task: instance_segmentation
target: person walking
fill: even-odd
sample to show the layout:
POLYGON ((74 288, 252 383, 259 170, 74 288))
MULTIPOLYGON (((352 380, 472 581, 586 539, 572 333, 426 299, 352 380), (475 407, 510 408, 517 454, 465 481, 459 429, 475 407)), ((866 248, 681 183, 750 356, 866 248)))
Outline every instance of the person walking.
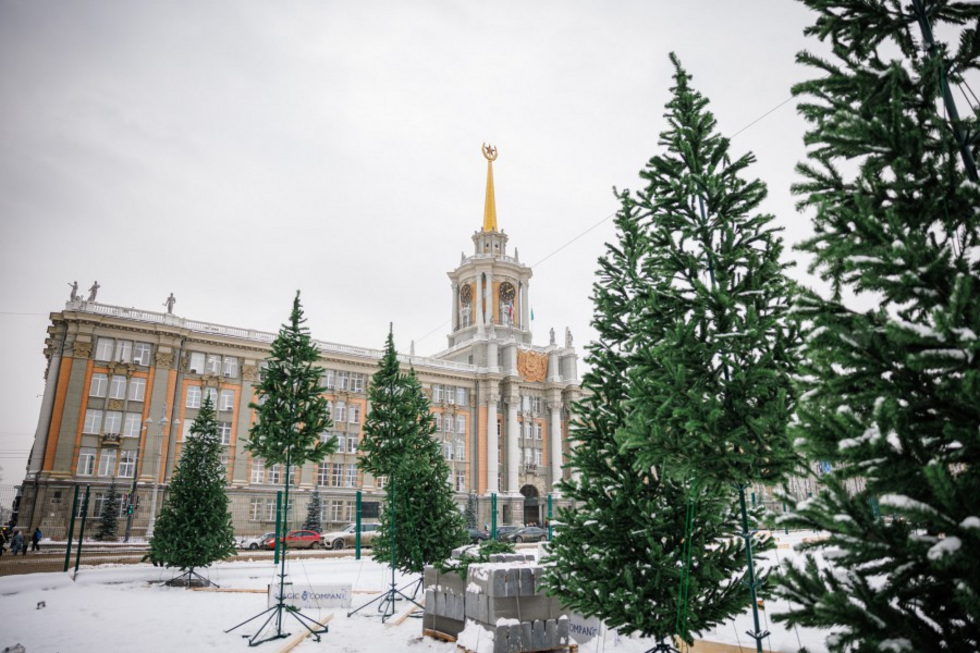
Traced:
POLYGON ((11 549, 12 554, 15 555, 23 550, 23 552, 26 556, 26 548, 23 535, 19 530, 15 530, 13 535, 11 549))
POLYGON ((2 557, 4 551, 9 538, 8 529, 5 525, 0 528, 0 557, 2 557))
POLYGON ((42 534, 39 527, 36 527, 33 532, 31 538, 31 551, 40 551, 39 543, 42 538, 42 534))

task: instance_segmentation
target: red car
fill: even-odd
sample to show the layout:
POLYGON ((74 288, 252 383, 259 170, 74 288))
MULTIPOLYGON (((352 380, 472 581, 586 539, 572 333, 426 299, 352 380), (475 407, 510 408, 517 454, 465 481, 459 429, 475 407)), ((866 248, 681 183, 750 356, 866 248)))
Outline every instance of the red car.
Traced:
MULTIPOLYGON (((311 549, 322 548, 321 537, 319 533, 309 530, 298 530, 288 533, 284 538, 285 548, 307 548, 311 549)), ((275 543, 275 537, 273 536, 266 539, 262 544, 262 548, 270 550, 274 549, 275 543)))

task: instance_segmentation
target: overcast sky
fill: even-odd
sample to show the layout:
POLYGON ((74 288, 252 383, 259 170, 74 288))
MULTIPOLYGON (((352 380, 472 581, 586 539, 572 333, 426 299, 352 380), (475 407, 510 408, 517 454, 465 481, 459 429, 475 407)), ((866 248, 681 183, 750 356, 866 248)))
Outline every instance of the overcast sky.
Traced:
POLYGON ((0 0, 0 355, 6 367, 0 381, 0 483, 20 483, 37 422, 45 363, 42 353, 49 312, 61 310, 75 279, 84 293, 98 279, 100 303, 160 311, 172 291, 178 316, 274 332, 287 317, 293 293, 300 288, 314 338, 380 349, 391 321, 400 351, 428 355, 445 348, 450 315, 449 272, 474 248, 470 236, 481 226, 486 165, 479 148, 486 141, 500 150, 494 170, 499 225, 534 273, 530 286, 536 344, 548 344, 548 330, 570 328, 581 353, 590 335, 590 293, 597 259, 612 234, 613 186, 636 188, 641 166, 654 154, 671 83, 668 53, 675 50, 712 107, 723 134, 733 135, 733 155, 753 150, 759 162, 749 170, 770 185, 765 210, 775 214, 790 246, 809 233, 809 221, 796 213, 789 189, 802 149, 803 122, 790 99, 790 86, 809 74, 793 62, 797 50, 818 45, 801 37, 812 16, 798 3, 785 0, 399 2, 58 2, 0 0))

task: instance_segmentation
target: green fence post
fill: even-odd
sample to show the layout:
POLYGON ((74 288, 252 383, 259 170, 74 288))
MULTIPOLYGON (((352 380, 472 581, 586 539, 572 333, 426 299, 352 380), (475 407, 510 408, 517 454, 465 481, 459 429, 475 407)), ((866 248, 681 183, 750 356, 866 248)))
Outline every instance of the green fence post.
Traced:
POLYGON ((552 541, 553 535, 552 518, 553 520, 553 507, 552 496, 550 493, 548 496, 548 538, 549 542, 552 541))
POLYGON ((73 534, 75 519, 78 508, 78 497, 80 488, 76 483, 74 490, 74 494, 72 504, 70 522, 68 531, 66 551, 63 571, 67 573, 70 563, 71 551, 73 534))
POLYGON ((491 539, 496 540, 497 532, 497 494, 492 492, 491 497, 491 539))
POLYGON ((81 522, 74 571, 75 576, 77 576, 84 537, 84 532, 90 493, 90 486, 87 485, 82 504, 82 517, 81 522))
POLYGON ((361 538, 362 516, 362 494, 361 490, 356 490, 356 510, 355 514, 356 520, 355 549, 355 560, 361 560, 361 538))
POLYGON ((277 491, 276 504, 276 515, 274 557, 274 564, 278 565, 280 556, 280 550, 283 543, 281 540, 283 535, 281 531, 283 525, 282 522, 282 490, 277 491))

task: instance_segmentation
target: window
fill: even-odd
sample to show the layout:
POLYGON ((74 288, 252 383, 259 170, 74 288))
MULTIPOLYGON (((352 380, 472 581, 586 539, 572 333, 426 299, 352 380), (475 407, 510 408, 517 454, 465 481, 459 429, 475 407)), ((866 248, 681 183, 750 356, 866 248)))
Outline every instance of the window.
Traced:
POLYGON ((274 522, 276 519, 275 510, 276 506, 275 499, 259 497, 251 497, 249 504, 249 519, 252 521, 265 521, 274 522))
POLYGON ((535 439, 539 441, 543 439, 543 431, 541 423, 535 423, 534 426, 535 439))
POLYGON ((83 433, 96 434, 100 433, 102 422, 102 411, 97 410, 87 409, 83 429, 83 433))
POLYGON ((353 454, 357 454, 358 444, 358 438, 355 436, 349 436, 347 439, 347 453, 353 454))
POLYGON ((382 489, 385 487, 387 480, 386 476, 380 476, 375 479, 375 484, 378 489, 382 489))
POLYGON ((333 500, 329 502, 330 506, 330 521, 342 521, 343 511, 343 502, 338 500, 333 500))
POLYGON ((334 436, 331 432, 325 431, 320 434, 320 441, 325 444, 329 443, 329 442, 334 436))
POLYGON ((123 375, 114 375, 110 378, 109 389, 109 399, 124 399, 126 395, 127 378, 123 375))
POLYGON ((535 414, 541 414, 542 410, 542 401, 540 397, 532 397, 532 409, 535 414))
POLYGON ((344 453, 346 446, 346 436, 341 433, 336 433, 337 443, 337 453, 344 453))
POLYGON ((141 402, 144 400, 146 384, 146 379, 142 378, 133 378, 129 380, 129 401, 141 402))
POLYGON ((193 385, 187 387, 186 404, 186 408, 200 408, 201 405, 202 395, 201 387, 193 385))
POLYGON ((464 470, 456 470, 456 491, 460 492, 465 491, 465 483, 466 479, 464 470))
POLYGON ((344 465, 340 463, 332 463, 331 485, 335 487, 340 487, 342 484, 343 471, 344 465))
POLYGON ((150 343, 136 342, 134 346, 133 355, 133 363, 140 366, 150 366, 151 354, 152 349, 150 343))
POLYGON ((351 404, 349 408, 348 415, 348 423, 356 424, 360 423, 360 404, 351 404))
POLYGON ((217 375, 220 373, 221 363, 221 356, 211 354, 207 354, 206 361, 205 370, 207 374, 213 375, 217 375))
POLYGON ((336 383, 336 374, 335 370, 329 369, 324 369, 322 379, 322 383, 325 388, 329 390, 334 390, 336 383))
POLYGON ((99 461, 99 468, 98 475, 101 477, 107 477, 115 475, 116 455, 116 449, 102 449, 99 461))
POLYGON ((318 463, 317 471, 316 484, 319 486, 325 486, 329 485, 330 467, 330 463, 320 462, 322 463, 318 463))
POLYGON ((433 384, 432 388, 433 398, 433 403, 442 403, 443 399, 443 386, 440 384, 433 384))
POLYGON ((226 451, 220 455, 219 460, 223 468, 227 472, 228 467, 230 460, 230 456, 226 451))
POLYGON ((350 391, 350 372, 341 370, 338 374, 338 378, 339 390, 344 391, 350 391))
POLYGON ((93 374, 91 378, 90 391, 90 397, 105 397, 106 395, 108 384, 108 376, 105 374, 93 374))
POLYGON ((141 413, 133 412, 127 412, 124 417, 124 421, 122 431, 122 435, 129 437, 139 437, 142 426, 142 417, 141 413))
POLYGON ((455 404, 455 389, 451 386, 445 386, 445 402, 448 404, 455 404))
POLYGON ((466 429, 466 423, 465 416, 461 415, 457 415, 455 419, 456 419, 456 433, 460 435, 465 435, 466 429))
POLYGON ((352 488, 357 486, 357 464, 348 464, 346 467, 346 487, 352 488))
POLYGON ((523 438, 529 440, 532 436, 532 426, 529 421, 522 424, 523 438))
POLYGON ((351 373, 351 392, 358 393, 362 393, 364 390, 364 375, 360 373, 351 373))
POLYGON ((251 479, 251 483, 256 484, 264 484, 265 472, 264 460, 258 459, 253 459, 252 462, 251 479))
POLYGON ((110 411, 105 413, 104 432, 110 434, 118 434, 121 432, 122 424, 122 412, 116 411, 110 411))
POLYGON ((436 413, 433 415, 435 430, 437 432, 441 431, 442 425, 442 417, 441 413, 436 413))
POLYGON ((282 466, 278 464, 269 467, 267 476, 268 480, 268 483, 275 485, 282 483, 282 466))
POLYGON ((189 357, 188 372, 200 374, 205 370, 205 356, 203 353, 191 352, 189 357))
POLYGON ((204 391, 205 395, 210 398, 212 407, 217 407, 218 403, 218 393, 217 389, 213 388, 205 388, 204 391))
POLYGON ((97 341, 96 356, 96 360, 103 361, 108 361, 112 360, 112 356, 115 344, 113 339, 100 337, 97 341))
POLYGON ((542 449, 534 449, 534 463, 539 466, 542 465, 542 449))
POLYGON ((347 501, 349 502, 345 502, 345 521, 351 522, 355 521, 356 503, 347 501))
POLYGON ((106 505, 107 494, 100 492, 94 494, 94 497, 92 505, 93 509, 91 516, 97 518, 102 516, 102 512, 106 505))
POLYGON ((334 408, 333 419, 335 423, 339 423, 347 421, 346 416, 347 415, 345 402, 341 401, 336 401, 334 408))
POLYGON ((465 461, 465 444, 461 441, 456 441, 456 460, 461 461, 465 461))
POLYGON ((136 458, 137 452, 134 450, 125 450, 120 452, 119 465, 119 476, 126 478, 132 478, 136 471, 136 458))
POLYGON ((456 387, 456 404, 461 405, 466 405, 468 402, 467 389, 463 387, 456 387))
POLYGON ((220 395, 220 399, 219 410, 224 411, 228 411, 233 410, 234 404, 234 390, 221 390, 220 395))
POLYGON ((193 420, 188 419, 183 422, 181 440, 182 441, 186 440, 192 436, 191 429, 193 425, 193 420))
POLYGON ((79 452, 77 471, 77 475, 82 476, 92 476, 94 473, 94 469, 96 453, 96 449, 94 448, 82 447, 79 452))
POLYGON ((116 343, 114 360, 120 362, 129 363, 132 361, 133 343, 132 341, 124 340, 118 340, 116 343))
POLYGON ((450 434, 454 432, 454 420, 452 415, 446 415, 443 421, 443 426, 446 433, 450 434))
POLYGON ((452 460, 454 455, 454 448, 452 442, 444 442, 443 445, 443 449, 444 457, 448 460, 452 460))
POLYGON ((218 432, 220 439, 222 445, 230 445, 231 441, 232 427, 231 422, 227 421, 218 421, 218 432))
POLYGON ((225 357, 223 360, 223 369, 222 373, 225 378, 237 378, 239 373, 239 362, 237 357, 225 357))

